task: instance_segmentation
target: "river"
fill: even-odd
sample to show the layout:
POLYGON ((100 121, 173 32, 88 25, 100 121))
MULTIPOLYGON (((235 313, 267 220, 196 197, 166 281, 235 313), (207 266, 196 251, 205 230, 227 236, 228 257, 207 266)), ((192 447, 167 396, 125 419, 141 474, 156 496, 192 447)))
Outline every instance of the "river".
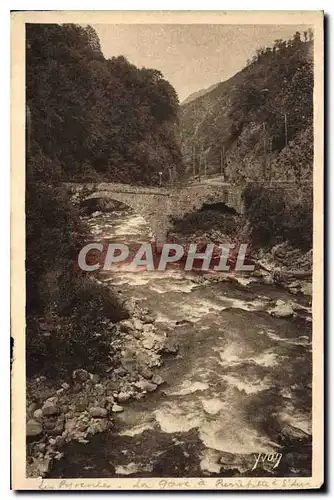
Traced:
MULTIPOLYGON (((177 355, 167 358, 159 371, 166 383, 153 393, 147 394, 142 400, 126 402, 124 412, 116 415, 114 428, 108 433, 94 436, 88 444, 71 443, 67 446, 65 458, 55 463, 49 477, 141 477, 164 476, 174 477, 223 476, 307 476, 311 474, 311 384, 312 380, 311 323, 303 318, 274 318, 267 311, 276 299, 291 300, 293 296, 276 286, 232 281, 201 284, 192 279, 192 273, 186 273, 176 265, 166 272, 101 272, 100 279, 120 288, 124 296, 138 299, 142 305, 157 313, 156 326, 160 325, 176 337, 180 347, 177 355)), ((83 218, 95 237, 135 244, 150 241, 149 228, 142 218, 131 213, 118 212, 114 213, 97 213, 83 218)), ((305 297, 294 297, 307 317, 310 311, 305 297)))

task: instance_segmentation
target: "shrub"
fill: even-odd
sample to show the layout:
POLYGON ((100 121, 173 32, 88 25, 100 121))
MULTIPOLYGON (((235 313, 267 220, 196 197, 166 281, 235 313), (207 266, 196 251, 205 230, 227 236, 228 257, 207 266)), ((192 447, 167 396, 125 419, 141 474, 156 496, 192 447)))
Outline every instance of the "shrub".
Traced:
POLYGON ((114 323, 129 316, 128 312, 118 298, 107 287, 103 288, 87 277, 82 276, 71 283, 65 294, 65 302, 61 303, 60 314, 55 310, 41 319, 30 315, 27 322, 26 348, 27 356, 27 374, 42 373, 55 377, 67 374, 74 369, 80 367, 93 371, 100 371, 106 363, 110 363, 109 356, 111 352, 111 340, 115 332, 114 323))
POLYGON ((114 332, 107 325, 128 317, 127 311, 110 289, 102 287, 95 283, 76 266, 76 260, 79 250, 83 244, 85 229, 80 222, 77 212, 69 203, 62 189, 54 182, 50 185, 40 162, 44 163, 43 156, 39 155, 28 162, 28 170, 26 190, 26 307, 27 319, 26 338, 27 360, 27 375, 43 372, 56 376, 76 367, 83 367, 95 370, 108 359, 110 352, 110 335, 114 332))
POLYGON ((251 225, 251 237, 254 246, 272 246, 285 240, 297 247, 307 250, 312 247, 312 236, 313 232, 312 225, 312 197, 311 190, 302 190, 297 188, 290 192, 280 188, 274 190, 253 184, 248 184, 243 193, 243 198, 246 216, 251 225))
POLYGON ((218 230, 227 235, 233 235, 237 233, 240 224, 238 216, 217 210, 206 209, 208 210, 200 210, 193 213, 187 214, 183 218, 175 219, 174 224, 173 231, 180 232, 184 234, 190 234, 198 230, 210 231, 211 229, 218 230))

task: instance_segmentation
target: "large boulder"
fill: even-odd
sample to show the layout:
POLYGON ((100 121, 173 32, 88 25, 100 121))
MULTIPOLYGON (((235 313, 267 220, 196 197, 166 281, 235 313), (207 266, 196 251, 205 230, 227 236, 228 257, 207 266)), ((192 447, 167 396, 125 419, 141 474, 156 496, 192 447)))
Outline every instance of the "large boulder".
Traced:
POLYGON ((158 385, 160 385, 164 384, 165 381, 164 380, 160 375, 156 374, 155 374, 152 379, 152 383, 158 385))
POLYGON ((118 393, 117 398, 118 402, 124 402, 128 401, 131 397, 131 394, 128 392, 122 391, 118 393))
POLYGON ((269 311, 272 316, 280 318, 291 317, 294 313, 292 306, 290 303, 282 301, 283 300, 277 300, 276 303, 275 307, 269 311))
POLYGON ((48 400, 44 403, 44 404, 42 408, 43 416, 53 416, 59 414, 59 408, 55 402, 48 400))
POLYGON ((83 369, 76 369, 78 370, 74 370, 72 376, 75 381, 80 382, 84 382, 90 378, 90 376, 89 372, 83 369))
POLYGON ((154 392, 152 391, 156 390, 157 386, 156 384, 149 382, 146 380, 140 380, 134 384, 137 388, 143 391, 150 392, 154 392))
POLYGON ((131 320, 121 320, 119 324, 121 332, 127 333, 131 333, 134 327, 134 326, 131 320))
POLYGON ((107 417, 107 411, 105 408, 97 407, 93 407, 91 408, 90 408, 89 412, 92 418, 103 418, 107 417))
POLYGON ((124 408, 122 406, 115 403, 112 407, 112 412, 114 413, 118 413, 123 412, 124 408))
POLYGON ((39 437, 43 432, 43 428, 40 422, 38 422, 34 419, 29 419, 26 425, 26 434, 28 438, 30 438, 39 437))

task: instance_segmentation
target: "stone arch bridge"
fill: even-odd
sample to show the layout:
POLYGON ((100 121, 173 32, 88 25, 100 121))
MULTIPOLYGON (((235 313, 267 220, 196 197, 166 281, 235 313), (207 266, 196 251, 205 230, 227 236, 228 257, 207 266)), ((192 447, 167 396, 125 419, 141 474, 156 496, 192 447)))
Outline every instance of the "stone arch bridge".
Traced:
POLYGON ((224 203, 228 207, 235 210, 237 214, 242 214, 244 210, 242 198, 242 193, 245 186, 233 185, 217 180, 210 182, 201 182, 179 187, 173 187, 169 188, 137 186, 125 184, 109 183, 66 183, 65 187, 73 202, 77 204, 90 199, 104 198, 118 201, 130 207, 144 218, 151 227, 158 246, 164 243, 171 225, 171 219, 176 218, 200 209, 205 204, 224 203))

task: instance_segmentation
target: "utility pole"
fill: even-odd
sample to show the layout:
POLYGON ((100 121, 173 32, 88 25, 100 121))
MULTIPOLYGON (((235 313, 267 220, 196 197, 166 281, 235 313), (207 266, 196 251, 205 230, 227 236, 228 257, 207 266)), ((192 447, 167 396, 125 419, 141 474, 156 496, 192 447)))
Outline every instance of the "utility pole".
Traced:
POLYGON ((288 113, 284 112, 284 116, 285 132, 285 146, 289 145, 288 144, 288 136, 287 119, 287 114, 288 113))
POLYGON ((225 173, 223 172, 224 168, 223 168, 225 161, 225 148, 223 147, 220 152, 220 174, 223 175, 223 173, 225 178, 225 173))
POLYGON ((172 170, 169 166, 168 170, 169 172, 169 182, 171 186, 172 183, 172 170))
POLYGON ((263 123, 263 129, 264 133, 263 140, 264 156, 263 171, 263 179, 266 180, 267 175, 267 142, 266 127, 266 123, 263 123))
POLYGON ((271 161, 272 145, 272 141, 273 141, 272 137, 270 137, 268 143, 269 141, 268 154, 268 171, 270 183, 272 182, 271 169, 271 161))
POLYGON ((204 157, 204 174, 206 178, 207 172, 207 157, 205 152, 204 157))
POLYGON ((193 178, 195 178, 196 174, 196 149, 194 145, 193 150, 193 178))
POLYGON ((28 103, 26 106, 26 140, 27 138, 26 145, 26 154, 30 154, 31 152, 31 124, 32 120, 31 117, 31 113, 28 103))
POLYGON ((203 151, 203 145, 202 143, 200 155, 199 171, 199 181, 201 178, 201 171, 202 167, 203 151))
POLYGON ((200 151, 199 158, 199 166, 198 175, 200 181, 201 171, 201 153, 200 151))

